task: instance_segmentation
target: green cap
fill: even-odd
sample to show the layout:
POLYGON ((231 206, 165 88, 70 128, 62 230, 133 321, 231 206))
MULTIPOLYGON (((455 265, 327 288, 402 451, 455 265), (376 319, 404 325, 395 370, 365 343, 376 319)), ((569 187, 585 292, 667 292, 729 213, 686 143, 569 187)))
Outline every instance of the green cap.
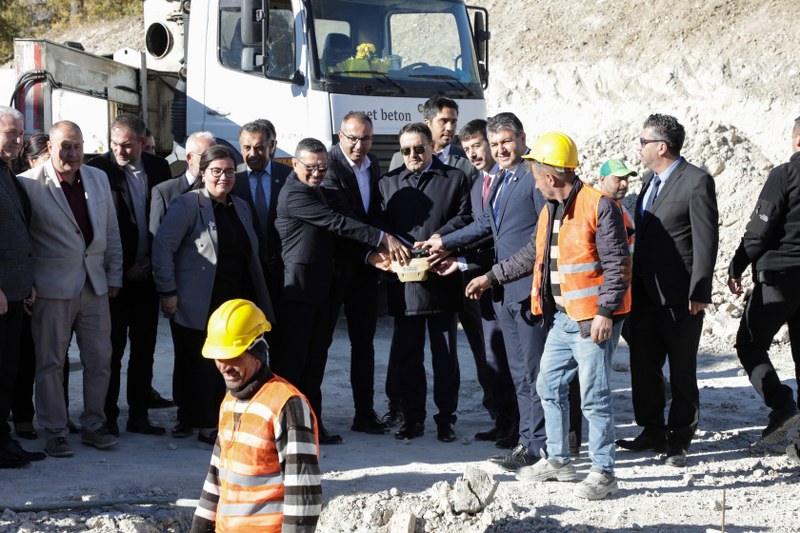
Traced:
POLYGON ((601 165, 600 176, 604 177, 610 175, 618 177, 637 176, 637 172, 627 167, 623 161, 618 159, 610 159, 601 165))

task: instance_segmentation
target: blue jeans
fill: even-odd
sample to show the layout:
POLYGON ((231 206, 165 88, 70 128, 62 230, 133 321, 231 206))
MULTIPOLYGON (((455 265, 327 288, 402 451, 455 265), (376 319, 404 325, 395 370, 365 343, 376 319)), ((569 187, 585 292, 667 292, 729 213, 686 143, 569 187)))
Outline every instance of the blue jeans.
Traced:
POLYGON ((597 345, 590 338, 581 338, 579 325, 565 313, 557 312, 544 347, 537 384, 537 390, 544 411, 548 453, 550 457, 562 462, 569 461, 568 433, 569 429, 569 384, 577 371, 579 376, 582 411, 589 424, 589 455, 593 468, 612 474, 614 469, 615 437, 610 381, 611 359, 622 329, 622 320, 613 326, 611 338, 597 345))

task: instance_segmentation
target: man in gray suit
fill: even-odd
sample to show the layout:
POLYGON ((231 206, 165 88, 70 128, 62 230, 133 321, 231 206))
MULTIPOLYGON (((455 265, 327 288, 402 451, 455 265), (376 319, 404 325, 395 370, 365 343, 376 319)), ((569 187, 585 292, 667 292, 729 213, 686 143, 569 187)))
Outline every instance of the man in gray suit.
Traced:
POLYGON ((17 441, 11 439, 7 419, 11 407, 20 355, 20 343, 24 308, 29 302, 33 282, 32 271, 32 252, 28 229, 30 217, 30 202, 8 166, 21 150, 24 130, 23 115, 13 108, 0 106, 0 229, 0 318, 0 468, 14 468, 27 465, 30 461, 46 458, 41 452, 28 452, 22 449, 17 441))
POLYGON ((105 429, 104 403, 109 383, 111 354, 109 297, 116 297, 122 285, 122 248, 115 209, 108 180, 102 171, 83 165, 83 139, 81 129, 73 122, 63 121, 53 125, 49 133, 50 161, 20 176, 31 202, 32 212, 30 231, 33 253, 33 275, 37 298, 33 305, 32 328, 36 354, 36 415, 47 436, 45 451, 53 457, 68 457, 75 454, 67 440, 67 415, 62 386, 64 359, 73 330, 77 337, 83 369, 84 410, 80 417, 83 444, 103 449, 116 445, 118 440, 105 429))
POLYGON ((639 141, 641 161, 652 171, 645 176, 635 209, 636 245, 632 285, 633 302, 629 319, 632 396, 635 418, 642 431, 634 440, 617 440, 616 445, 631 451, 666 451, 666 466, 685 467, 687 451, 697 427, 699 416, 699 394, 696 375, 696 356, 702 329, 704 310, 711 301, 713 275, 718 245, 718 214, 714 181, 707 172, 687 162, 680 154, 685 138, 685 129, 673 116, 653 114, 645 121, 639 141), (669 360, 672 399, 668 419, 665 424, 666 403, 662 367, 669 360))

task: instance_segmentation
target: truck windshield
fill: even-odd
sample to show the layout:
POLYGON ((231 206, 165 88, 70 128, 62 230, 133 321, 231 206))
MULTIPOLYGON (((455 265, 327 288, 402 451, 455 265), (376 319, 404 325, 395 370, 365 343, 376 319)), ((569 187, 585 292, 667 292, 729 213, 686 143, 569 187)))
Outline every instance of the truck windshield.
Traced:
POLYGON ((313 22, 314 68, 318 80, 336 86, 336 92, 360 93, 364 86, 381 86, 383 91, 413 96, 418 92, 429 95, 435 92, 461 98, 478 98, 482 97, 469 22, 464 4, 460 1, 430 0, 423 2, 416 0, 311 0, 313 22))

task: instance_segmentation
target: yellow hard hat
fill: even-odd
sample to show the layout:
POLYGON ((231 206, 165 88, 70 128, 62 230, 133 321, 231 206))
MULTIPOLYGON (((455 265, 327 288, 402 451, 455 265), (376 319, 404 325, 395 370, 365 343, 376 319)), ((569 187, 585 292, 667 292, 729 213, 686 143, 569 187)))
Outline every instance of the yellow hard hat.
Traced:
POLYGON ((544 164, 559 168, 573 169, 578 167, 578 153, 577 148, 573 140, 564 133, 556 131, 551 131, 541 135, 535 142, 529 153, 522 157, 532 159, 544 164))
POLYGON ((234 299, 224 303, 212 313, 209 319, 206 340, 202 350, 203 357, 211 359, 231 359, 239 356, 250 347, 252 343, 264 333, 271 330, 271 325, 257 305, 250 301, 242 299, 234 299))

